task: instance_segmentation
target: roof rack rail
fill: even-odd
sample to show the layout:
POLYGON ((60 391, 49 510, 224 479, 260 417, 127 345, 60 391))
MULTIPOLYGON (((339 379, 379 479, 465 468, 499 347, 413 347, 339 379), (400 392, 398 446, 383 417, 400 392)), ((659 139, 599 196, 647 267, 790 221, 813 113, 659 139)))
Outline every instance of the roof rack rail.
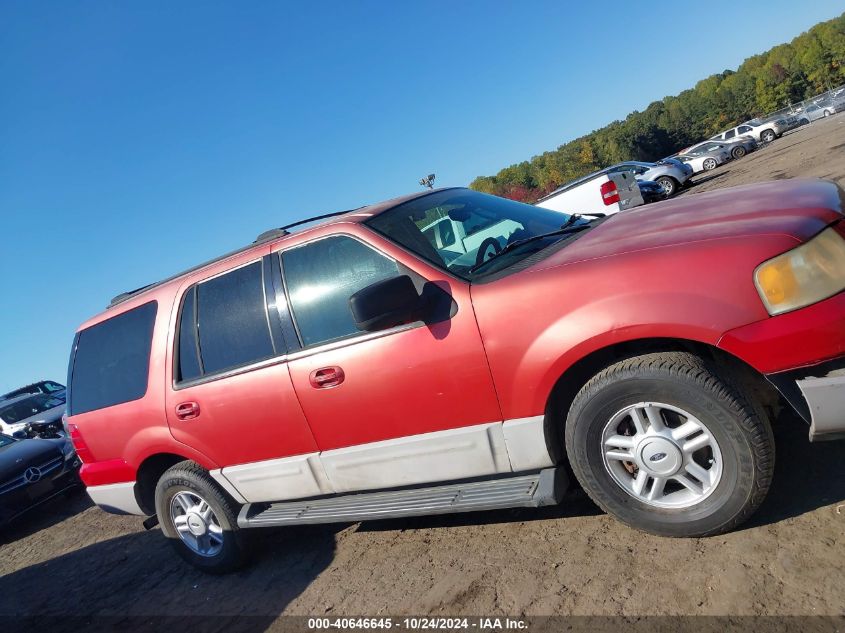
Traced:
POLYGON ((289 234, 288 229, 305 224, 316 221, 346 214, 358 209, 344 210, 316 216, 294 222, 278 228, 270 229, 259 234, 253 243, 255 244, 274 239, 278 237, 282 237, 289 234))
POLYGON ((253 247, 257 244, 272 240, 289 234, 288 229, 315 221, 350 213, 353 209, 324 214, 295 222, 281 227, 265 231, 258 236, 253 243, 215 258, 154 283, 143 286, 130 291, 124 292, 114 297, 109 304, 108 309, 123 302, 140 293, 168 282, 217 262, 238 254, 253 247))

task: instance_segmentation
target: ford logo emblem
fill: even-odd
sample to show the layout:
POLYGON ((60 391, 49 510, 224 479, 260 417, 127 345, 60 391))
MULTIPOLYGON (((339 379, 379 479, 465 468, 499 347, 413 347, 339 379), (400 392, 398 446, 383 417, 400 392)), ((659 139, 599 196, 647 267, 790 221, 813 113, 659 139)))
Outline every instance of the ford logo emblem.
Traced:
POLYGON ((652 455, 649 459, 649 461, 653 462, 657 462, 662 460, 667 457, 667 454, 663 452, 659 452, 652 455))

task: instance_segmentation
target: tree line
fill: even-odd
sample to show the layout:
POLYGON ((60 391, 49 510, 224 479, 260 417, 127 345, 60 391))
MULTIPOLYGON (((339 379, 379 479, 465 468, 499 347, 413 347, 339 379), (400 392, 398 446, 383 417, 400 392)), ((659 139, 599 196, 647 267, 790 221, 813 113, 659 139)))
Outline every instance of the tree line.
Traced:
POLYGON ((634 111, 623 121, 617 121, 533 158, 500 170, 495 176, 479 176, 469 185, 473 189, 527 202, 533 202, 567 182, 612 164, 627 160, 654 161, 744 121, 775 111, 845 83, 845 13, 839 17, 818 24, 791 41, 746 59, 736 71, 727 70, 699 81, 693 88, 652 103, 642 112, 634 111))

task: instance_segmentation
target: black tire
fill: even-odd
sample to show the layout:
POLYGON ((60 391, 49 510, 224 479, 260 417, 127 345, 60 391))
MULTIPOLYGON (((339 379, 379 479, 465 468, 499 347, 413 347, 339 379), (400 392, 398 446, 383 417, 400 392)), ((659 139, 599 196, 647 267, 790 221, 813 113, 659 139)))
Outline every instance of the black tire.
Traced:
POLYGON ((228 573, 241 567, 249 560, 246 537, 237 525, 238 505, 210 476, 207 471, 193 461, 183 461, 172 467, 164 473, 158 482, 155 493, 155 507, 162 531, 182 558, 204 572, 214 574, 228 573), (187 492, 197 494, 208 503, 222 529, 222 546, 217 554, 212 556, 200 554, 194 551, 181 539, 171 518, 170 506, 173 499, 179 492, 187 492))
POLYGON ((823 117, 827 117, 831 115, 832 113, 828 110, 824 110, 823 115, 823 117))
POLYGON ((804 118, 802 118, 799 122, 800 125, 807 125, 811 122, 808 119, 804 118))
POLYGON ((732 155, 734 159, 740 159, 746 155, 746 151, 743 146, 739 145, 732 150, 732 155))
POLYGON ((754 405, 725 375, 720 375, 702 359, 689 353, 672 352, 643 355, 619 362, 603 370, 589 381, 575 397, 567 419, 565 434, 567 452, 574 474, 590 497, 605 511, 629 526, 658 535, 673 537, 696 537, 712 535, 732 530, 750 517, 764 499, 771 483, 774 464, 774 441, 769 423, 761 407, 754 405), (642 402, 662 402, 690 412, 706 425, 719 447, 723 463, 721 477, 710 494, 695 504, 684 508, 659 508, 637 499, 614 480, 605 464, 603 456, 602 435, 605 426, 616 413, 633 404, 642 402))
POLYGON ((677 191, 679 186, 677 181, 673 178, 669 176, 661 176, 656 179, 656 182, 661 185, 665 193, 667 198, 672 196, 677 191))
POLYGON ((776 136, 775 132, 770 129, 766 129, 761 134, 761 140, 765 143, 769 143, 775 140, 776 136))

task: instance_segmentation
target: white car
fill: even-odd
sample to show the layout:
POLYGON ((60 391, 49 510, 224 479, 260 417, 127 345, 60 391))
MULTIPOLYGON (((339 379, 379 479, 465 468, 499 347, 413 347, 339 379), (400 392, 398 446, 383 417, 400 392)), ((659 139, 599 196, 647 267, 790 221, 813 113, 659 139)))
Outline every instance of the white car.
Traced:
POLYGON ((729 144, 716 141, 709 140, 697 144, 680 152, 677 158, 692 167, 694 173, 699 173, 703 171, 709 171, 726 162, 731 159, 730 148, 729 144))

